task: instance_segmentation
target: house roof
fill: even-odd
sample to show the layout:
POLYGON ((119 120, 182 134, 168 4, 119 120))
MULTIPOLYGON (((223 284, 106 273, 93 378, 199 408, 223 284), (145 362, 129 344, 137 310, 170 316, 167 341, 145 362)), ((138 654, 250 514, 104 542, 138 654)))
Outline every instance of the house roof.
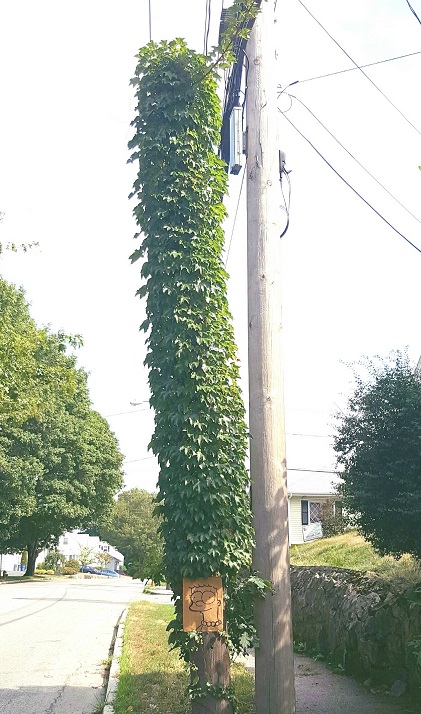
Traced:
POLYGON ((287 476, 287 489, 289 495, 312 496, 331 496, 335 494, 336 487, 340 482, 340 477, 333 473, 292 471, 288 471, 287 476))

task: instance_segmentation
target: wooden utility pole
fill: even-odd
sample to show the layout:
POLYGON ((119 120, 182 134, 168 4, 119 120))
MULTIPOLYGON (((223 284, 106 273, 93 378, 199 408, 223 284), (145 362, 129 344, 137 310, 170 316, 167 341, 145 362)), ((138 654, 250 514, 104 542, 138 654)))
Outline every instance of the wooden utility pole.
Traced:
POLYGON ((295 714, 295 695, 292 638, 288 527, 282 357, 281 352, 281 247, 279 218, 282 199, 280 190, 277 94, 277 77, 274 34, 274 0, 263 0, 247 46, 248 70, 247 89, 247 190, 249 357, 250 423, 250 463, 252 486, 252 502, 256 539, 254 567, 263 578, 271 581, 274 592, 256 603, 255 618, 260 645, 256 652, 256 714, 295 714))

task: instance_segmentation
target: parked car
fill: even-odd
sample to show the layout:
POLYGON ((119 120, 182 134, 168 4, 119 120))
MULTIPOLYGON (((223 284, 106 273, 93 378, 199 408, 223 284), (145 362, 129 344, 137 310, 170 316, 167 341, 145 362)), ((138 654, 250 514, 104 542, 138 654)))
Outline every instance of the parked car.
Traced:
POLYGON ((100 572, 92 566, 90 565, 85 565, 80 568, 80 572, 86 573, 97 574, 100 572))
POLYGON ((120 577, 118 573, 112 570, 104 569, 102 569, 97 571, 97 572, 99 575, 103 575, 111 577, 120 577))

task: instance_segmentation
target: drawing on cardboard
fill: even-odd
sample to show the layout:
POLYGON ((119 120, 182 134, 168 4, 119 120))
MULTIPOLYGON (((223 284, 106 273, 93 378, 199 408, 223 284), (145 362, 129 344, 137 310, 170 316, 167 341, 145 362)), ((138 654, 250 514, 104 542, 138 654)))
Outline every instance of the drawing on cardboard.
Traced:
POLYGON ((217 588, 209 585, 200 585, 190 588, 190 601, 189 610, 196 612, 200 612, 202 617, 202 621, 200 625, 197 629, 199 630, 217 627, 223 623, 220 617, 220 608, 221 602, 217 597, 217 588))
POLYGON ((185 581, 184 598, 183 628, 186 630, 209 631, 223 629, 223 612, 222 583, 220 578, 213 577, 206 580, 198 581, 185 581))

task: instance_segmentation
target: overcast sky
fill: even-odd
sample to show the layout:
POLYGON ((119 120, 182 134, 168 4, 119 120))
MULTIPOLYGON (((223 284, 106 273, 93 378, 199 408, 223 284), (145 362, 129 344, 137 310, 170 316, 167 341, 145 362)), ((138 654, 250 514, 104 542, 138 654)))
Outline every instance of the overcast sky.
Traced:
MULTIPOLYGON (((133 296, 140 284, 139 265, 131 266, 128 257, 134 248, 132 206, 128 199, 136 167, 126 165, 134 109, 133 92, 128 82, 134 72, 136 50, 149 40, 148 0, 37 0, 3 1, 0 7, 0 210, 6 214, 0 228, 0 241, 39 242, 40 247, 22 255, 5 254, 0 263, 2 277, 24 287, 36 322, 83 335, 85 345, 79 352, 79 364, 90 372, 90 390, 94 407, 107 416, 126 457, 126 485, 154 489, 158 468, 146 450, 154 420, 146 404, 132 408, 129 402, 148 399, 144 339, 137 329, 143 318, 143 305, 133 296)), ((351 386, 351 373, 344 363, 407 346, 414 363, 421 354, 420 317, 421 255, 354 194, 280 114, 281 149, 286 152, 292 188, 289 230, 283 238, 285 371, 288 464, 291 469, 332 470, 334 462, 330 439, 334 410, 344 405, 351 386)), ((297 0, 277 0, 278 82, 283 87, 300 79, 281 96, 278 106, 333 167, 402 234, 421 249, 421 104, 420 93, 421 53, 363 69, 388 100, 357 70, 317 79, 312 78, 355 67, 297 0), (328 135, 309 110, 405 207, 399 205, 328 135), (307 106, 287 97, 289 91, 307 106)), ((307 7, 359 66, 421 51, 421 26, 404 0, 305 0, 307 7)), ((230 302, 244 375, 247 351, 245 197, 244 185, 234 229, 233 224, 243 174, 230 178, 229 217, 226 227, 230 302)), ((206 0, 151 0, 153 40, 183 36, 198 52, 203 49, 206 0)), ((209 45, 216 43, 222 0, 211 0, 212 22, 209 45)), ((421 0, 411 2, 421 18, 421 0)))

